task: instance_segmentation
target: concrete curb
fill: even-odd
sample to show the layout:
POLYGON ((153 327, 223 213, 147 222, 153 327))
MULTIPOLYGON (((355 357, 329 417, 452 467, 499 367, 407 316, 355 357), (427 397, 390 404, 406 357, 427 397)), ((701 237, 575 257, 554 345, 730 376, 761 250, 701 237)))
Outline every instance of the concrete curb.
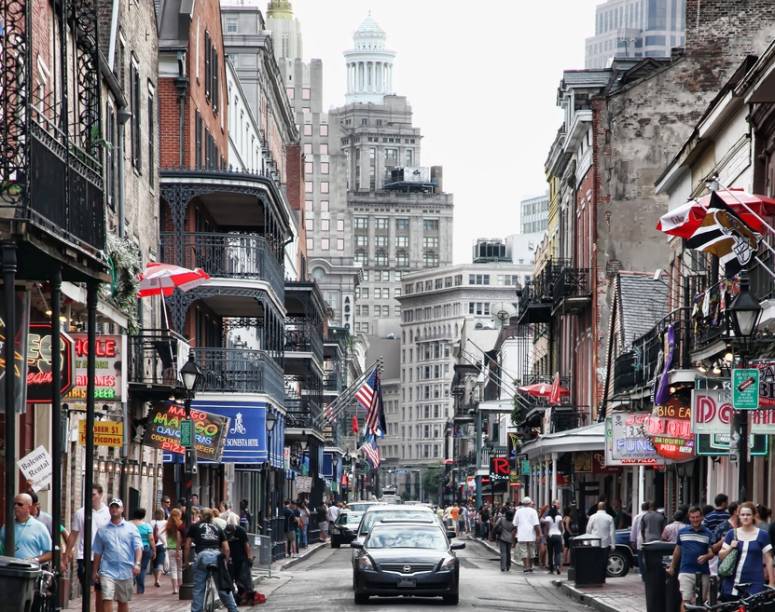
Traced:
POLYGON ((288 559, 282 562, 278 562, 278 566, 271 569, 274 571, 284 571, 305 560, 319 550, 328 546, 329 542, 318 542, 307 547, 302 554, 297 557, 288 559))
POLYGON ((568 597, 580 603, 587 605, 603 612, 620 612, 618 609, 601 601, 592 595, 583 592, 573 586, 568 582, 559 580, 555 580, 551 582, 557 587, 568 597))

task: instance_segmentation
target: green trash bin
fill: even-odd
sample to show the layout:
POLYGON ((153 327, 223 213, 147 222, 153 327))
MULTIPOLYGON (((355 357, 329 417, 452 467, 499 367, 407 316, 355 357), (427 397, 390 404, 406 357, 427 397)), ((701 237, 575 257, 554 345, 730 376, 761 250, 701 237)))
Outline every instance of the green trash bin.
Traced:
POLYGON ((4 556, 0 556, 0 592, 3 598, 2 609, 18 612, 30 612, 32 609, 36 585, 41 572, 39 564, 29 561, 4 556))

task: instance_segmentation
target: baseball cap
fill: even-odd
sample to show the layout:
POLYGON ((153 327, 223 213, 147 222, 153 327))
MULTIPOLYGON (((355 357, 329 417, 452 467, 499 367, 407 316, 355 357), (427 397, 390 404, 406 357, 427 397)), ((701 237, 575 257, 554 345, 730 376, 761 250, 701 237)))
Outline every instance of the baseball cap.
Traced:
POLYGON ((119 498, 112 498, 109 503, 109 507, 110 506, 116 505, 123 509, 123 503, 121 499, 119 498))
POLYGON ((528 505, 532 503, 532 501, 530 497, 524 497, 522 500, 522 505, 528 505))

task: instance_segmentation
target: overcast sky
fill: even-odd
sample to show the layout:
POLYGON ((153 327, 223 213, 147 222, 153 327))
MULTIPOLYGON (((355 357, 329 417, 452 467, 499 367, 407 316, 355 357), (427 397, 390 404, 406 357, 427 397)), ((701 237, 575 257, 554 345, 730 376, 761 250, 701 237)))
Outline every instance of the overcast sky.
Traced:
POLYGON ((292 0, 294 11, 301 22, 305 59, 321 58, 324 66, 324 108, 342 105, 346 87, 343 51, 352 46, 352 34, 371 9, 372 16, 387 33, 387 46, 397 52, 393 83, 396 94, 407 96, 414 113, 414 125, 422 128, 422 165, 444 165, 444 188, 455 195, 454 263, 470 262, 472 243, 478 237, 499 237, 518 232, 519 200, 546 191, 543 166, 549 147, 561 123, 561 114, 556 105, 556 93, 563 69, 584 68, 584 39, 594 31, 594 7, 603 0, 495 0, 470 2, 443 0, 292 0))

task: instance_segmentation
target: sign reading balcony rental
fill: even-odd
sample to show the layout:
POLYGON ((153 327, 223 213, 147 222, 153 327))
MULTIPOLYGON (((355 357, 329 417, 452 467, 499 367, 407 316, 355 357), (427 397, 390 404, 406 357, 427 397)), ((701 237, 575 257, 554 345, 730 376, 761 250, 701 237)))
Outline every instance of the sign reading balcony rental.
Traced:
POLYGON ((691 419, 691 405, 680 396, 673 396, 661 405, 655 406, 650 416, 645 419, 644 424, 645 430, 659 456, 669 459, 679 461, 690 459, 695 456, 694 447, 695 442, 691 419))
MULTIPOLYGON (((169 452, 184 455, 185 448, 181 443, 181 422, 186 419, 185 408, 182 404, 174 402, 166 402, 152 408, 149 413, 143 444, 169 452)), ((191 418, 194 424, 194 441, 198 459, 219 462, 222 456, 230 418, 198 410, 191 408, 191 418)))

